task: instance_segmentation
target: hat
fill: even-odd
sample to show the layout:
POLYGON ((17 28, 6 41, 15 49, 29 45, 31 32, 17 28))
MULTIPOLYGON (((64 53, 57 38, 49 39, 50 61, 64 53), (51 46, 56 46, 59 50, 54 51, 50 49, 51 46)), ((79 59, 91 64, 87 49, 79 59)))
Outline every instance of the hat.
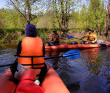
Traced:
POLYGON ((53 30, 53 33, 57 34, 57 30, 53 30))
POLYGON ((90 31, 94 32, 95 31, 91 28, 89 28, 88 31, 90 31))
POLYGON ((57 30, 53 30, 53 32, 57 32, 57 30))
POLYGON ((27 24, 26 29, 26 36, 32 37, 36 37, 37 35, 37 30, 35 26, 36 25, 31 24, 27 24))

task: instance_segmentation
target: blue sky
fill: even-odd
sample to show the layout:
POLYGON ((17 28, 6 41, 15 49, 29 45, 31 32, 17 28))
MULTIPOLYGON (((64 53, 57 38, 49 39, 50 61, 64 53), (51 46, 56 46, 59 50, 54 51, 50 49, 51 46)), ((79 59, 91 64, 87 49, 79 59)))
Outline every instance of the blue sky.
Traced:
MULTIPOLYGON (((0 0, 0 10, 2 8, 6 8, 7 4, 6 6, 7 2, 5 2, 9 0, 0 0)), ((102 0, 106 2, 105 3, 109 2, 107 1, 109 0, 102 0)), ((87 0, 82 0, 84 2, 87 0)))
POLYGON ((6 6, 6 0, 0 0, 0 9, 3 8, 7 7, 6 6))

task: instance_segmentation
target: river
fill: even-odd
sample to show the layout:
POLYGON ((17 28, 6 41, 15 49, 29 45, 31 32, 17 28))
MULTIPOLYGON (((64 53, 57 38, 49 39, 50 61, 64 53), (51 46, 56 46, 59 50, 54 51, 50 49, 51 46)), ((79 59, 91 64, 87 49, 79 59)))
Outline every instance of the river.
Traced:
MULTIPOLYGON (((46 60, 57 72, 67 87, 69 89, 70 93, 110 93, 110 48, 105 48, 101 49, 97 48, 94 48, 90 49, 80 50, 80 58, 74 59, 68 59, 61 57, 62 58, 58 58, 46 60)), ((15 48, 11 48, 3 49, 3 47, 0 51, 0 65, 1 65, 9 63, 13 63, 13 62, 16 58, 15 56, 16 50, 15 48)), ((46 57, 52 56, 56 56, 64 54, 66 52, 46 52, 46 57)), ((0 67, 0 76, 5 70, 9 67, 0 67)))

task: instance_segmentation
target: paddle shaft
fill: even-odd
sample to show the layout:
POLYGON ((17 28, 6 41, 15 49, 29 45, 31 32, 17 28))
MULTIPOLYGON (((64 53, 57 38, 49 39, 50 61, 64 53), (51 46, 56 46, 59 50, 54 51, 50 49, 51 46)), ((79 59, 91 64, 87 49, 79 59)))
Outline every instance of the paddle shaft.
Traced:
MULTIPOLYGON (((46 60, 55 58, 64 57, 62 56, 55 56, 57 57, 53 57, 43 58, 46 60)), ((0 65, 0 67, 10 66, 14 64, 15 63, 10 63, 12 64, 0 65)), ((24 56, 27 57, 37 57, 35 56, 24 56)), ((72 55, 67 55, 69 56, 64 56, 67 57, 72 55)), ((22 55, 22 57, 23 57, 23 56, 22 55)), ((39 57, 40 57, 40 56, 39 55, 39 57)))
MULTIPOLYGON (((80 51, 78 50, 71 50, 69 51, 68 51, 64 54, 60 56, 52 57, 44 58, 45 60, 50 59, 62 57, 64 57, 68 59, 75 59, 80 57, 80 51)), ((15 55, 16 56, 21 57, 25 57, 25 58, 29 57, 33 60, 34 57, 45 57, 43 56, 27 56, 15 55)), ((15 64, 13 63, 11 64, 1 65, 0 67, 9 66, 15 64)))
POLYGON ((44 42, 51 44, 49 45, 53 45, 53 44, 46 40, 42 37, 42 40, 46 41, 44 42))

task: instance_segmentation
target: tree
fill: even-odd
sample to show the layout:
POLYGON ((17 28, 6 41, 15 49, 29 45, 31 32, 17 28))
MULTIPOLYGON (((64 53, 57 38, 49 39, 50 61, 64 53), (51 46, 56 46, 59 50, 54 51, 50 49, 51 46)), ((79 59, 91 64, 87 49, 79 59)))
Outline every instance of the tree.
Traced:
POLYGON ((70 14, 73 10, 74 12, 75 2, 82 1, 80 0, 75 1, 77 0, 50 0, 52 1, 48 0, 52 3, 49 3, 50 5, 47 5, 50 7, 51 5, 51 8, 53 11, 55 16, 56 16, 58 24, 59 24, 59 29, 60 27, 61 32, 63 32, 62 37, 66 37, 65 36, 68 30, 68 25, 70 18, 70 14))
POLYGON ((85 4, 83 4, 82 9, 80 12, 80 17, 79 21, 81 25, 80 27, 83 28, 87 28, 88 26, 88 12, 85 4))
POLYGON ((5 10, 4 9, 0 9, 0 28, 4 28, 5 27, 4 18, 3 14, 5 10))
POLYGON ((110 0, 109 0, 107 8, 106 16, 104 29, 105 34, 106 38, 108 36, 108 32, 110 29, 110 0))
POLYGON ((0 28, 11 28, 9 29, 18 28, 24 28, 25 26, 25 20, 18 11, 13 10, 11 9, 12 10, 8 9, 1 9, 0 14, 0 28))
POLYGON ((103 30, 104 26, 104 22, 105 18, 104 20, 105 15, 104 2, 100 0, 90 0, 90 2, 88 12, 88 19, 89 23, 88 27, 90 27, 96 30, 97 30, 97 31, 101 36, 101 30, 103 30))
MULTIPOLYGON (((25 19, 28 24, 30 24, 30 20, 31 21, 36 18, 38 14, 32 14, 33 6, 36 10, 37 8, 37 6, 34 7, 34 5, 37 1, 37 3, 41 0, 10 0, 10 1, 15 9, 19 11, 19 14, 20 12, 25 19), (18 9, 18 7, 19 7, 19 8, 18 9)), ((37 5, 37 4, 36 3, 36 5, 37 5)))

